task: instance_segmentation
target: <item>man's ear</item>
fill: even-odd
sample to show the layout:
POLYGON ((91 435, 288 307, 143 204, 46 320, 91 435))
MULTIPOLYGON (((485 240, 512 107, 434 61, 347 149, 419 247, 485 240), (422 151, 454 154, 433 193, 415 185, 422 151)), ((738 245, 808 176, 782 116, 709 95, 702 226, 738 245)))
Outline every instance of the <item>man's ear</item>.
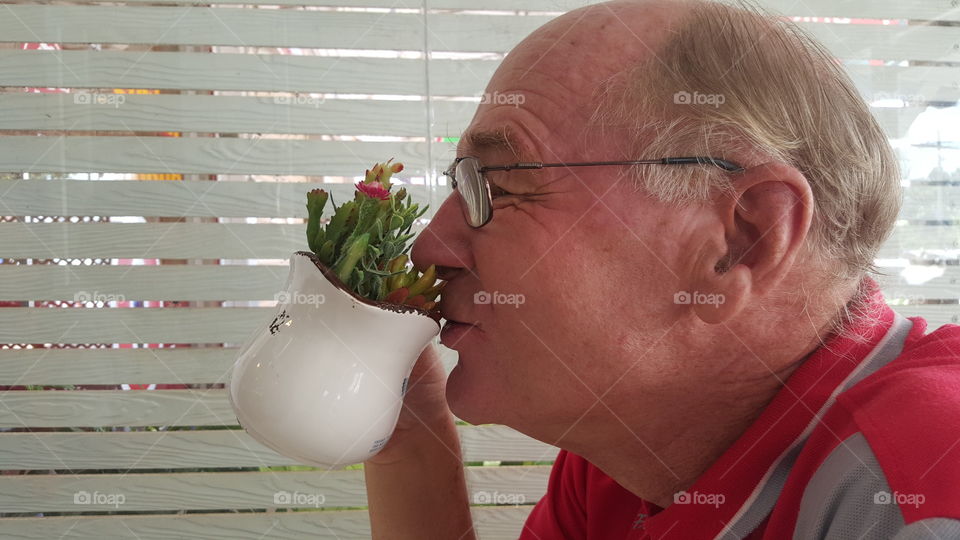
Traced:
POLYGON ((693 299, 694 308, 699 318, 708 323, 718 323, 729 319, 739 313, 752 298, 770 291, 787 276, 804 245, 812 220, 814 204, 812 191, 805 177, 796 169, 785 164, 772 162, 750 168, 732 177, 732 190, 717 196, 713 208, 723 225, 725 251, 707 248, 697 262, 695 273, 698 290, 707 294, 702 303, 693 299))

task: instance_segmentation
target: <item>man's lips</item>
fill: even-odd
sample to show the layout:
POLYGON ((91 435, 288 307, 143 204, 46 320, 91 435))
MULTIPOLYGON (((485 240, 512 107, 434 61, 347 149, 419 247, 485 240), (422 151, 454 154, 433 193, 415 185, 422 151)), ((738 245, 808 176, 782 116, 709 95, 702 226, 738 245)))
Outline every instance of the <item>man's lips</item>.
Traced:
POLYGON ((453 323, 471 326, 476 326, 479 321, 469 322, 474 319, 468 314, 469 309, 460 309, 452 304, 449 297, 445 303, 442 296, 440 302, 437 307, 441 316, 446 322, 447 325, 453 323))
POLYGON ((468 314, 468 309, 459 309, 453 301, 454 297, 451 287, 448 285, 441 296, 440 302, 438 306, 440 314, 445 321, 440 333, 440 342, 445 346, 449 348, 455 348, 465 334, 475 328, 479 328, 478 321, 470 322, 471 318, 468 314))
POLYGON ((447 320, 440 332, 440 342, 445 346, 453 350, 466 333, 475 328, 474 324, 451 320, 447 320))

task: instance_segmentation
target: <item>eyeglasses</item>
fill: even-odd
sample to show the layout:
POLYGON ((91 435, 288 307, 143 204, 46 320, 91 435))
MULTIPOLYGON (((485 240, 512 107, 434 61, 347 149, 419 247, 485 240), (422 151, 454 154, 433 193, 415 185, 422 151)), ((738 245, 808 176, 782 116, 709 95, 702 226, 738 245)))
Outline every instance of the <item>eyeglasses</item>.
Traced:
POLYGON ((462 209, 466 220, 473 228, 480 228, 490 221, 492 214, 492 197, 490 184, 483 174, 490 171, 528 170, 555 167, 632 165, 658 164, 663 165, 687 165, 691 164, 716 166, 729 173, 736 173, 744 171, 743 167, 727 160, 713 157, 670 157, 666 158, 622 161, 607 161, 572 163, 555 163, 523 162, 500 166, 482 166, 476 157, 458 157, 444 175, 451 179, 452 188, 459 191, 462 209))

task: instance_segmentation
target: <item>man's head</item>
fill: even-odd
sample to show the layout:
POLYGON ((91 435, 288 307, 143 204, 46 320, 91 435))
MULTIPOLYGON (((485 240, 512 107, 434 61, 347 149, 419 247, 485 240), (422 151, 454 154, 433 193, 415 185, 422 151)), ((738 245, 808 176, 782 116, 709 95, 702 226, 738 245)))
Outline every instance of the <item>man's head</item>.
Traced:
POLYGON ((505 423, 544 440, 575 446, 603 430, 622 429, 624 411, 642 411, 653 418, 684 409, 683 398, 715 386, 744 387, 785 369, 814 343, 853 295, 866 266, 891 227, 899 205, 896 166, 885 138, 847 78, 827 55, 774 19, 714 3, 663 1, 616 1, 570 12, 535 31, 508 55, 490 82, 486 92, 523 95, 523 100, 494 100, 479 107, 458 148, 458 156, 474 156, 487 166, 523 161, 570 162, 715 155, 743 165, 747 171, 732 174, 709 166, 580 167, 486 173, 495 192, 493 219, 481 229, 470 228, 462 217, 459 194, 451 194, 413 247, 417 265, 437 264, 448 281, 440 304, 445 318, 476 325, 446 336, 443 343, 459 351, 461 359, 447 383, 452 411, 468 421, 505 423))

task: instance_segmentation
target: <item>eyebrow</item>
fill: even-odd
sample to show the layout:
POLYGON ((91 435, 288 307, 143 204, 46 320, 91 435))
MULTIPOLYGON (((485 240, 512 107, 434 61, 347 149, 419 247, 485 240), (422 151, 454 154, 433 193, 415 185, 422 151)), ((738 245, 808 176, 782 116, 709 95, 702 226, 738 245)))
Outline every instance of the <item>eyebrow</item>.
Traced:
POLYGON ((516 134, 510 127, 505 127, 497 130, 479 131, 472 131, 464 134, 462 141, 464 142, 464 150, 468 155, 482 151, 491 151, 508 150, 517 160, 521 160, 522 156, 529 155, 529 148, 516 134))

